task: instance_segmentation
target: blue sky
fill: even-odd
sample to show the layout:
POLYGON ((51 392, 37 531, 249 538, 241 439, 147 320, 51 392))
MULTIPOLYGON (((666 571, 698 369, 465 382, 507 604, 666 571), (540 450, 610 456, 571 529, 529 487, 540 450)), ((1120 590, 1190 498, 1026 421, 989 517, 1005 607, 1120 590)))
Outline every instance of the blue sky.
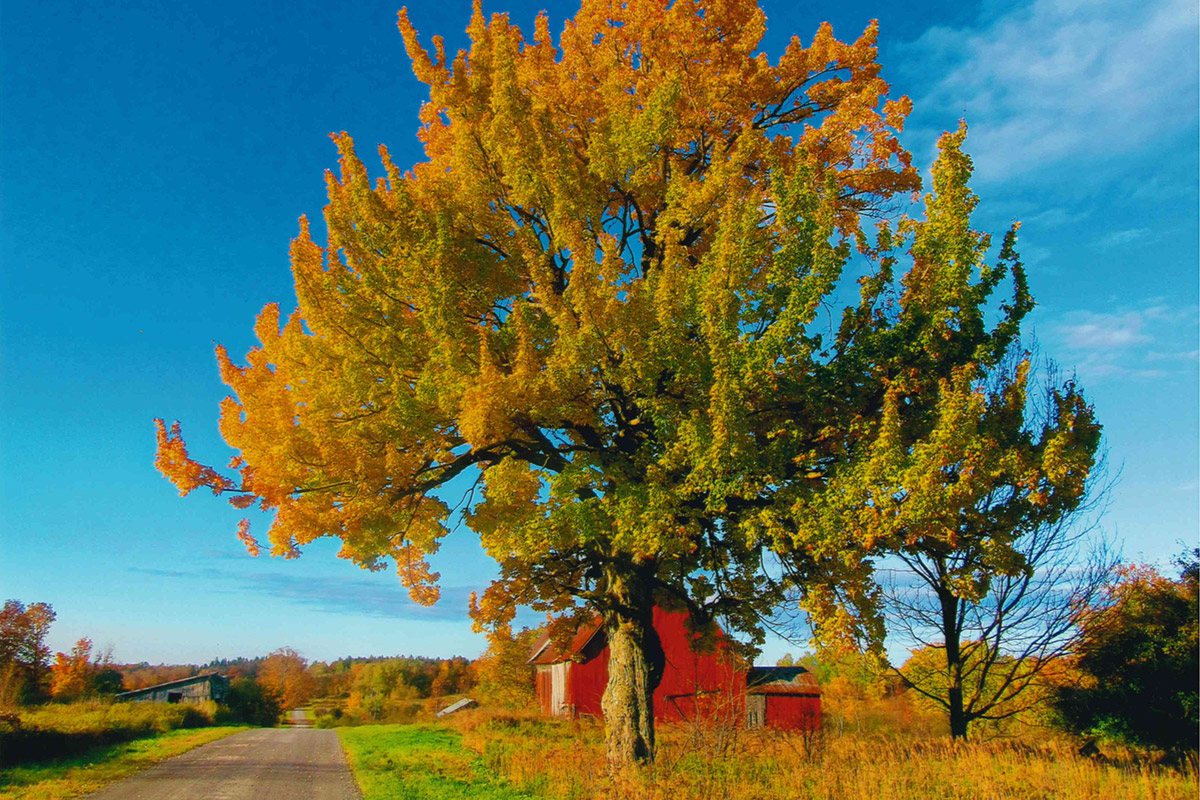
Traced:
MULTIPOLYGON (((318 219, 324 203, 322 172, 337 162, 328 133, 347 129, 365 153, 382 141, 401 165, 420 159, 415 133, 422 90, 411 74, 395 24, 396 3, 90 3, 44 0, 0 7, 0 120, 0 597, 52 603, 59 615, 50 643, 61 650, 83 634, 112 647, 118 660, 196 661, 292 646, 313 659, 372 653, 477 654, 483 646, 465 619, 465 594, 486 584, 493 570, 470 531, 456 531, 438 556, 445 599, 431 610, 411 604, 390 573, 367 573, 335 558, 335 545, 314 545, 297 561, 252 560, 232 535, 240 513, 210 496, 182 498, 153 468, 153 417, 180 419, 196 457, 221 464, 229 457, 216 431, 217 402, 225 395, 211 349, 216 341, 238 354, 251 347, 253 317, 266 302, 294 303, 286 252, 302 212, 318 219)), ((1044 351, 1079 376, 1105 425, 1111 462, 1122 473, 1103 522, 1130 558, 1163 561, 1198 537, 1198 86, 1197 11, 1194 0, 998 3, 770 2, 765 50, 774 57, 793 33, 807 40, 827 18, 841 39, 853 39, 873 17, 880 19, 883 75, 916 103, 904 141, 926 167, 937 135, 968 119, 982 226, 998 234, 1015 218, 1023 221, 1021 246, 1039 304, 1031 320, 1044 351)), ((414 3, 409 13, 423 38, 442 33, 452 49, 464 44, 469 2, 414 3)), ((575 4, 486 1, 485 12, 508 10, 523 28, 546 6, 557 31, 575 4)), ((763 660, 793 648, 773 640, 763 660)))

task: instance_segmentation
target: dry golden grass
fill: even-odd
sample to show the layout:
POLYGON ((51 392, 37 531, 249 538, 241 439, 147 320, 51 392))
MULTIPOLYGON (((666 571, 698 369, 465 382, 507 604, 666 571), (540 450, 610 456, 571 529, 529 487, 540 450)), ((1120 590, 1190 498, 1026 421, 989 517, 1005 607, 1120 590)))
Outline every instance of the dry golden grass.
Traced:
MULTIPOLYGON (((814 735, 738 731, 735 726, 660 725, 660 755, 654 769, 610 776, 604 764, 602 731, 596 723, 547 720, 532 714, 502 714, 479 710, 455 715, 450 723, 463 733, 463 743, 481 754, 485 764, 517 788, 534 796, 563 800, 598 800, 603 797, 636 800, 795 800, 799 798, 893 800, 925 800, 929 798, 1050 798, 1069 800, 1171 800, 1198 797, 1195 762, 1179 771, 1140 763, 1119 752, 1110 764, 1077 756, 1075 743, 1042 731, 1021 737, 955 744, 940 735, 890 730, 878 719, 833 725, 814 735)), ((918 732, 926 728, 929 720, 916 720, 918 732)))

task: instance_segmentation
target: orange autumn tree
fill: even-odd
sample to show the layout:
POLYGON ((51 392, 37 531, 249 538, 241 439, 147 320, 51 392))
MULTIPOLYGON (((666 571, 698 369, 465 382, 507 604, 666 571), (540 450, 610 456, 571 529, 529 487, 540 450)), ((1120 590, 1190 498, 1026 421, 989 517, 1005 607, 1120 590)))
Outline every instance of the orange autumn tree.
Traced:
POLYGON ((92 691, 94 678, 110 661, 107 655, 101 655, 94 663, 92 651, 93 644, 91 640, 85 637, 77 640, 70 653, 58 652, 51 668, 51 695, 58 700, 74 700, 92 691))
POLYGON ((271 652, 258 669, 257 682, 277 698, 286 711, 304 706, 312 697, 314 692, 314 681, 308 670, 308 661, 291 647, 283 647, 271 652))
MULTIPOLYGON (((427 160, 404 173, 380 147, 386 177, 372 181, 348 134, 338 134, 341 174, 328 174, 327 243, 315 243, 304 218, 290 252, 299 306, 286 319, 270 304, 255 325, 260 343, 239 367, 218 347, 221 375, 235 393, 221 404, 221 432, 236 454, 226 474, 189 458, 179 427, 158 421, 158 468, 185 493, 203 487, 274 514, 267 537, 272 554, 289 557, 322 535, 341 539, 341 555, 369 569, 391 562, 417 601, 436 601, 438 575, 429 568, 460 492, 472 499, 464 518, 500 566, 500 577, 471 606, 477 624, 503 628, 522 604, 550 614, 563 630, 581 616, 602 615, 612 655, 603 703, 609 758, 622 764, 654 758, 653 692, 665 662, 650 620, 654 604, 687 610, 698 631, 711 631, 714 619, 761 642, 761 619, 796 588, 822 635, 882 635, 868 557, 892 545, 886 513, 866 533, 829 525, 831 498, 871 479, 871 448, 901 425, 909 442, 931 428, 941 396, 961 397, 1009 347, 1030 304, 1010 236, 997 264, 981 267, 986 244, 972 232, 960 134, 943 140, 944 189, 929 199, 930 219, 864 231, 863 218, 882 215, 891 197, 916 191, 920 180, 896 137, 911 103, 889 99, 876 57, 874 23, 851 45, 823 25, 808 47, 794 38, 776 63, 758 50, 766 17, 750 0, 586 2, 555 41, 542 14, 530 40, 503 14, 471 17, 469 49, 449 59, 439 37, 428 52, 402 10, 399 24, 416 76, 430 88, 419 134, 427 160), (983 309, 1006 274, 1015 277, 1015 294, 987 327, 983 309), (837 288, 852 269, 863 275, 856 300, 837 288), (896 275, 905 247, 913 267, 896 275), (840 322, 825 311, 845 304, 840 322)), ((243 521, 238 534, 254 553, 260 546, 243 521)))

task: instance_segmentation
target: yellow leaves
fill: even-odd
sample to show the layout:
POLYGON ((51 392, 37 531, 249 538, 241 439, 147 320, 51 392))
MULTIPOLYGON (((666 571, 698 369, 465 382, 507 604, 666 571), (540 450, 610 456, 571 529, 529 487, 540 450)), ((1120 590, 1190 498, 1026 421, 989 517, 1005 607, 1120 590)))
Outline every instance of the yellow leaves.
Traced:
POLYGON ((498 555, 517 550, 539 550, 537 545, 527 541, 519 541, 523 535, 517 531, 536 514, 534 510, 542 490, 542 476, 526 463, 514 458, 505 458, 483 472, 484 483, 483 500, 468 513, 469 525, 481 536, 485 549, 495 550, 498 555))
MULTIPOLYGON (((430 58, 429 53, 420 45, 417 32, 409 20, 406 7, 402 7, 398 13, 398 26, 403 38, 407 54, 413 65, 414 74, 422 82, 430 85, 441 84, 446 81, 449 73, 445 65, 445 56, 440 37, 436 37, 437 60, 430 58)), ((479 2, 475 6, 477 15, 479 12, 479 2)))

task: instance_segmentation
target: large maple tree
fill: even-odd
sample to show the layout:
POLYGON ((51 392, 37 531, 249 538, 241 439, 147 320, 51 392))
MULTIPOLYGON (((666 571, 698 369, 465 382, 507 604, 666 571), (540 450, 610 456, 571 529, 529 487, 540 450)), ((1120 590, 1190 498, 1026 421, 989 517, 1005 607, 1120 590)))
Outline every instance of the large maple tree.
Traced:
MULTIPOLYGON (((320 536, 339 537, 343 556, 371 568, 390 560, 417 600, 433 602, 438 576, 427 566, 452 517, 446 486, 473 478, 464 519, 500 565, 500 577, 472 605, 478 623, 505 626, 522 604, 567 621, 578 614, 602 614, 611 649, 610 678, 603 702, 610 759, 625 763, 653 758, 652 694, 664 662, 649 616, 655 603, 687 609, 699 631, 719 618, 730 628, 761 637, 761 618, 797 586, 821 632, 880 636, 868 557, 890 546, 900 526, 882 498, 873 525, 845 527, 846 498, 861 497, 900 427, 911 443, 937 428, 942 405, 970 414, 974 385, 1010 346, 1030 302, 1011 236, 996 264, 980 268, 989 243, 970 229, 969 161, 959 149, 965 132, 946 135, 925 220, 863 226, 921 183, 897 137, 911 103, 889 97, 876 60, 874 23, 850 45, 822 26, 808 47, 794 38, 775 64, 759 51, 766 16, 747 0, 586 2, 555 42, 543 14, 529 39, 502 14, 471 17, 469 48, 450 60, 439 37, 427 51, 402 10, 399 25, 416 75, 430 90, 419 120, 427 160, 403 173, 380 147, 386 177, 372 181, 348 134, 335 135, 341 173, 328 175, 327 243, 315 243, 305 219, 290 251, 299 306, 284 320, 277 305, 266 306, 255 327, 260 343, 239 367, 218 347, 221 376, 235 393, 221 404, 221 433, 236 453, 227 475, 189 458, 178 426, 159 423, 158 467, 186 493, 201 486, 275 513, 267 536, 273 554, 289 555, 320 536), (1007 275, 1015 277, 1014 300, 996 305, 993 324, 983 322, 992 292, 1007 275), (856 298, 844 291, 852 270, 862 274, 856 298)), ((942 474, 932 456, 914 466, 942 474)), ((259 546, 243 525, 239 533, 254 551, 259 546)), ((1032 466, 1024 479, 1045 480, 1032 466)))

